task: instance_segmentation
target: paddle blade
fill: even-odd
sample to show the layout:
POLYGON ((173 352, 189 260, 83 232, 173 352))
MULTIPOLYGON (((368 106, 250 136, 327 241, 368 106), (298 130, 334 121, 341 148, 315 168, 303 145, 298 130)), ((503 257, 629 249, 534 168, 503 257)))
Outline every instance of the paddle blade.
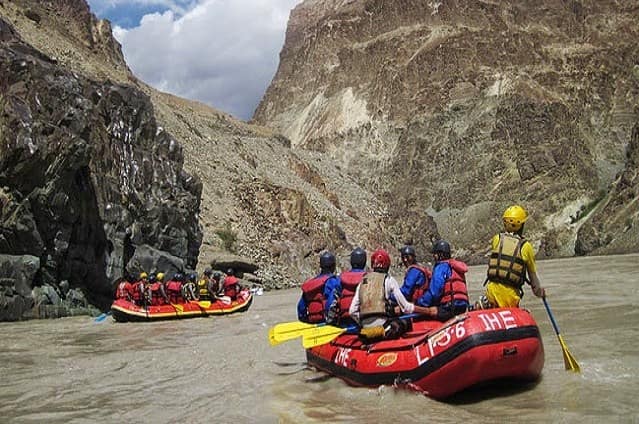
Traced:
POLYGON ((209 308, 211 306, 211 302, 209 301, 197 301, 198 305, 203 308, 209 308))
POLYGON ((293 321, 295 322, 280 323, 269 329, 269 342, 273 346, 292 339, 302 336, 304 332, 310 329, 316 328, 318 324, 310 324, 298 321, 293 321))
POLYGON ((178 304, 172 304, 174 303, 170 304, 173 306, 176 311, 176 312, 181 313, 183 312, 183 306, 178 304))
POLYGON ((337 337, 347 331, 348 331, 348 328, 342 328, 331 326, 325 325, 327 326, 318 327, 311 330, 304 331, 302 343, 304 348, 306 349, 325 344, 329 343, 337 337))
POLYGON ((579 365, 576 360, 570 352, 567 347, 561 335, 557 335, 563 352, 563 357, 565 365, 565 369, 571 371, 579 373, 581 371, 579 365))

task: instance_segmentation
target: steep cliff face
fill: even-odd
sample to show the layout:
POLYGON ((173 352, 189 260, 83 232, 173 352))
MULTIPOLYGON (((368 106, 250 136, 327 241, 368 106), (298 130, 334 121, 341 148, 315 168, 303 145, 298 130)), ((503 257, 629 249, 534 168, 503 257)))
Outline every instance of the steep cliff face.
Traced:
POLYGON ((149 98, 137 89, 107 82, 96 82, 60 67, 56 62, 24 42, 8 23, 0 18, 0 194, 0 251, 3 255, 0 294, 0 320, 21 318, 33 305, 31 288, 44 285, 60 289, 62 280, 72 288, 83 288, 90 301, 102 307, 108 306, 112 298, 112 282, 127 270, 136 271, 158 266, 157 256, 163 257, 168 270, 195 268, 203 233, 197 220, 202 186, 199 180, 183 171, 183 150, 173 137, 156 125, 153 108, 149 98))
MULTIPOLYGON (((635 228, 639 225, 637 210, 633 205, 611 214, 604 205, 636 202, 636 193, 618 186, 635 180, 636 164, 632 159, 632 133, 639 120, 639 53, 638 36, 639 2, 589 1, 469 1, 306 0, 292 11, 278 71, 253 119, 281 130, 295 146, 325 152, 368 186, 375 186, 392 208, 391 223, 435 219, 437 230, 467 256, 482 255, 491 232, 499 227, 499 216, 506 204, 523 203, 532 214, 527 233, 540 242, 540 254, 550 256, 631 251, 639 249, 635 228), (620 231, 630 232, 628 237, 616 236, 620 231)), ((422 239, 431 235, 421 231, 402 236, 422 239)))

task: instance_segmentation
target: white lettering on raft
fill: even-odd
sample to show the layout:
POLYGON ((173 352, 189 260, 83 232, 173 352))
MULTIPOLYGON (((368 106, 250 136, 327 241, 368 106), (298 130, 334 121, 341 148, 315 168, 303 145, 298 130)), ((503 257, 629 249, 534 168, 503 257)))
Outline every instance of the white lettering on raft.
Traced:
POLYGON ((348 364, 349 356, 349 354, 351 350, 350 348, 339 348, 336 355, 334 360, 335 364, 342 366, 346 368, 348 364))
POLYGON ((478 314, 478 316, 481 320, 484 325, 486 331, 506 329, 515 328, 518 326, 515 318, 509 310, 494 312, 486 312, 478 314))
POLYGON ((446 327, 428 337, 426 344, 428 351, 423 353, 424 345, 419 346, 415 349, 417 361, 420 366, 422 364, 435 355, 435 349, 442 350, 450 344, 455 344, 466 336, 466 330, 464 326, 464 322, 459 322, 452 326, 446 327))

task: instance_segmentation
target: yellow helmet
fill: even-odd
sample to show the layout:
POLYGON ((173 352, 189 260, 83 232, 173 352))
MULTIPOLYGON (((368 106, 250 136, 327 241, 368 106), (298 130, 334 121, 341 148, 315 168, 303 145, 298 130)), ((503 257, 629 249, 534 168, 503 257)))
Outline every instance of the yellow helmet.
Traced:
POLYGON ((158 274, 157 272, 156 279, 158 281, 163 281, 164 277, 164 273, 160 272, 158 274))
POLYGON ((504 213, 503 218, 504 227, 507 232, 517 232, 522 226, 526 221, 528 216, 527 211, 521 206, 517 205, 514 205, 507 208, 504 213))
POLYGON ((145 272, 141 272, 139 276, 140 279, 144 279, 148 278, 148 274, 145 272))

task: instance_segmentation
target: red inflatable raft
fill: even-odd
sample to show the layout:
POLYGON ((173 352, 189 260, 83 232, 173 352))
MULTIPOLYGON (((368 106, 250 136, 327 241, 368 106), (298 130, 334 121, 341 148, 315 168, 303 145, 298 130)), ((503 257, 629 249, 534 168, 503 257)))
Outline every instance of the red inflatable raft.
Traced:
POLYGON ((173 319, 202 317, 212 315, 221 315, 246 311, 250 306, 253 299, 253 294, 247 289, 241 291, 237 300, 233 301, 229 299, 219 299, 212 301, 192 301, 188 302, 144 307, 123 299, 115 300, 111 307, 112 314, 115 320, 119 322, 138 321, 151 321, 173 319))
POLYGON ((367 343, 354 334, 342 334, 330 343, 307 349, 307 360, 310 365, 342 379, 352 385, 373 387, 383 385, 390 385, 415 390, 435 399, 442 399, 475 385, 501 379, 532 381, 539 379, 544 363, 544 353, 542 340, 537 326, 529 311, 517 308, 503 308, 472 311, 458 316, 444 323, 433 321, 417 321, 413 323, 413 330, 398 339, 367 343))

